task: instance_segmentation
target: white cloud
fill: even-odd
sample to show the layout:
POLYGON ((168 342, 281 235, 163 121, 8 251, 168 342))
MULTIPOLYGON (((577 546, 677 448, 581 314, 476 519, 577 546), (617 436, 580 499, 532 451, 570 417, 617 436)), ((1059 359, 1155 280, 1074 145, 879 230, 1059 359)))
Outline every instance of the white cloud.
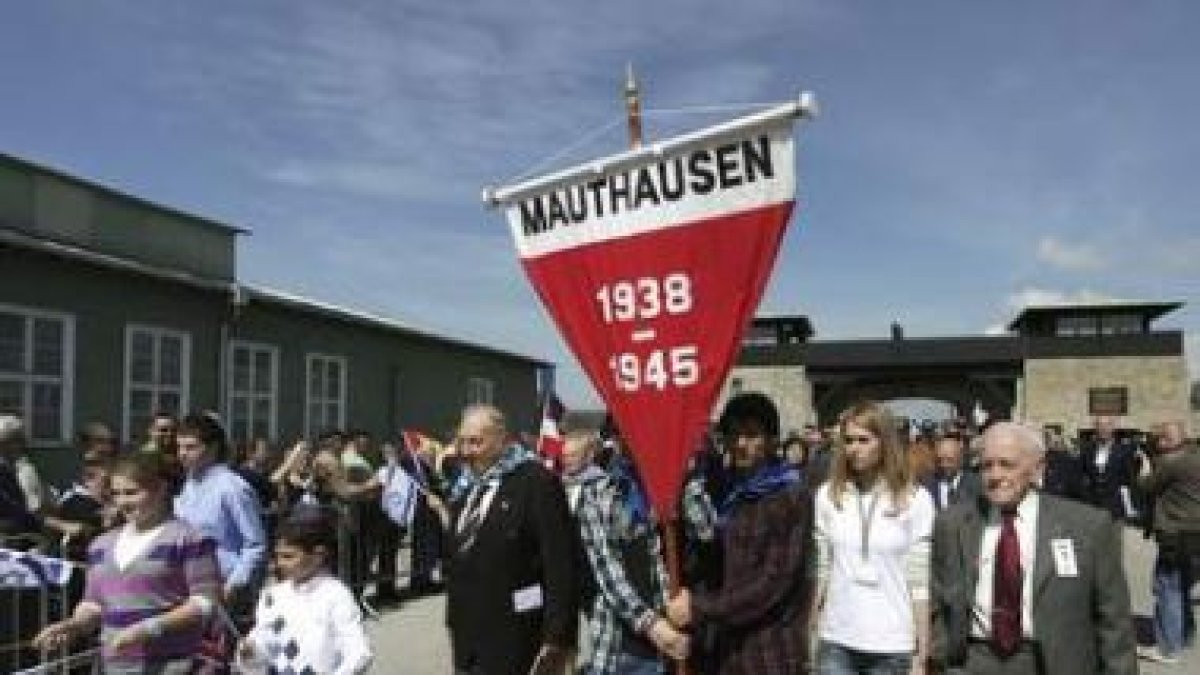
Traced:
POLYGON ((1106 258, 1095 245, 1082 242, 1067 243, 1053 236, 1043 236, 1038 243, 1036 255, 1038 260, 1065 271, 1078 272, 1099 270, 1105 266, 1106 258))
POLYGON ((1005 306, 1008 311, 1015 312, 1030 306, 1049 306, 1071 304, 1119 302, 1125 299, 1084 288, 1074 291, 1066 291, 1034 287, 1025 287, 1011 294, 1005 299, 1005 306))
POLYGON ((1031 286, 1026 286, 1011 293, 1004 299, 1002 308, 997 311, 1003 318, 988 324, 983 330, 984 335, 995 336, 1006 334, 1009 321, 1026 308, 1089 303, 1121 302, 1125 299, 1085 288, 1072 291, 1068 291, 1031 286))
POLYGON ((321 190, 337 193, 381 197, 397 200, 443 203, 471 203, 479 190, 478 186, 456 177, 435 175, 421 168, 396 162, 341 162, 288 160, 276 167, 267 169, 263 175, 281 184, 300 188, 321 190))

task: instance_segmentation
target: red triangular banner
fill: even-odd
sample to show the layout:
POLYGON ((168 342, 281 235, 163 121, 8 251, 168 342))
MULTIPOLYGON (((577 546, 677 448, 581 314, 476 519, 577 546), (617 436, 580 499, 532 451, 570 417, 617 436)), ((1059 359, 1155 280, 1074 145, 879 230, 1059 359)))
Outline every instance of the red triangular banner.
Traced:
POLYGON ((603 168, 561 173, 531 187, 519 186, 497 192, 496 199, 504 203, 523 266, 556 325, 610 409, 632 453, 653 504, 660 515, 673 516, 687 465, 709 421, 711 409, 767 282, 794 203, 795 185, 791 119, 799 112, 794 107, 786 114, 759 116, 746 125, 726 125, 710 137, 698 132, 670 150, 631 153, 599 163, 603 168))

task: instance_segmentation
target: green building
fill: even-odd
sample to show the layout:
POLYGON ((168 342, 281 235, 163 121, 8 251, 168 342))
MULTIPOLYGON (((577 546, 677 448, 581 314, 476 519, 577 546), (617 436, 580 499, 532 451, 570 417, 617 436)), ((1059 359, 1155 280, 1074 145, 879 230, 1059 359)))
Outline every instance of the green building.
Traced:
POLYGON ((540 385, 552 378, 553 364, 534 358, 430 333, 384 318, 237 282, 235 271, 237 240, 244 230, 146 201, 0 153, 0 410, 24 417, 35 460, 57 478, 74 466, 73 440, 77 431, 90 421, 106 422, 127 443, 140 443, 152 412, 161 410, 177 414, 200 409, 219 411, 234 442, 263 437, 282 443, 335 428, 365 429, 378 437, 393 437, 403 428, 417 428, 439 435, 451 428, 465 403, 492 402, 504 409, 516 429, 535 429, 540 385))

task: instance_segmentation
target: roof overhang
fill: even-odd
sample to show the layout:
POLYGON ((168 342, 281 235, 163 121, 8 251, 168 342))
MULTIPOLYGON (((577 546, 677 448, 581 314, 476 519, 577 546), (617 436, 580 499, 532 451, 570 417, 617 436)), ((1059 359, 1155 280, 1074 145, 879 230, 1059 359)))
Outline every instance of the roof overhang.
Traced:
POLYGON ((1032 305, 1024 307, 1008 325, 1009 332, 1019 330, 1020 326, 1035 317, 1054 316, 1075 316, 1088 314, 1107 315, 1126 313, 1135 313, 1152 321, 1180 308, 1185 304, 1181 301, 1112 301, 1108 302, 1067 303, 1044 305, 1032 305))

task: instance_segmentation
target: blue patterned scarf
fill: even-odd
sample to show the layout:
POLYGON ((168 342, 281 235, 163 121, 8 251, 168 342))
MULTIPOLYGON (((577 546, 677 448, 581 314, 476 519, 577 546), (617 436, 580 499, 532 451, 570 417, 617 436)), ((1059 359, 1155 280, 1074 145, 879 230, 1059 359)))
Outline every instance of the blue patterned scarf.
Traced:
POLYGON ((770 460, 748 474, 735 480, 733 487, 718 509, 718 518, 722 524, 729 519, 740 505, 754 502, 799 483, 800 479, 799 473, 785 462, 778 460, 770 460))
POLYGON ((614 457, 610 472, 618 487, 619 492, 622 496, 625 509, 629 515, 633 524, 639 525, 649 523, 651 518, 651 508, 631 460, 624 457, 614 457))
POLYGON ((469 465, 464 463, 462 471, 451 489, 450 497, 452 502, 465 497, 476 484, 491 483, 499 484, 503 478, 527 461, 538 461, 537 454, 518 444, 512 444, 504 450, 498 460, 477 477, 469 465))

